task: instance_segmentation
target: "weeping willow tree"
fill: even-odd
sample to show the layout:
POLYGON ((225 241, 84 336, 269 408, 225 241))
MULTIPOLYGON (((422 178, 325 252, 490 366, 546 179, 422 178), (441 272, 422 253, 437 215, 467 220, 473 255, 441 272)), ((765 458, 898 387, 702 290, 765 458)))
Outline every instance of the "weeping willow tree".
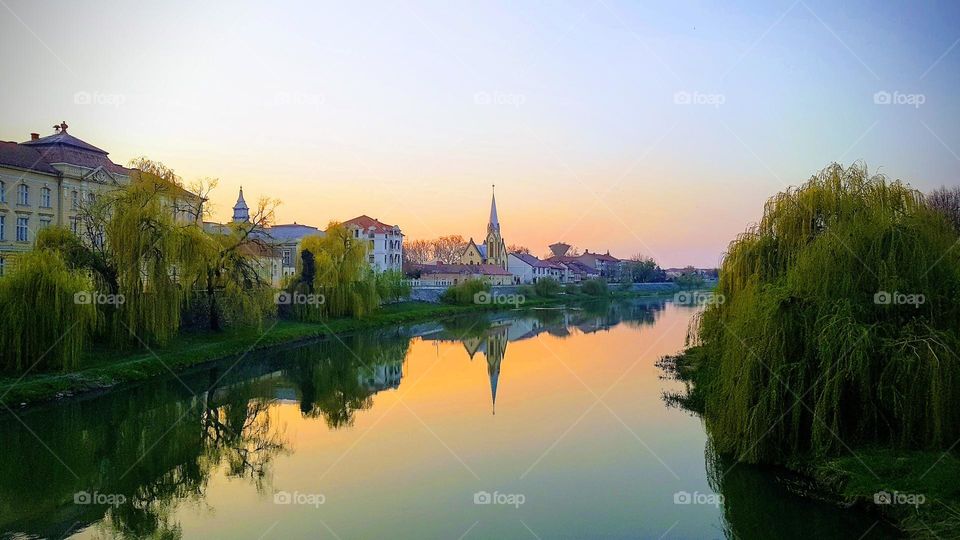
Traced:
POLYGON ((98 314, 90 299, 92 283, 83 274, 71 270, 59 253, 46 249, 41 249, 18 256, 16 268, 0 281, 0 333, 0 366, 4 371, 21 372, 30 369, 54 369, 67 370, 77 368, 80 364, 82 350, 98 323, 98 314))
POLYGON ((705 367, 713 373, 705 397, 705 416, 717 450, 746 461, 781 461, 803 453, 826 454, 861 444, 881 444, 899 447, 940 448, 960 438, 960 359, 956 356, 960 318, 960 251, 953 249, 959 237, 944 217, 927 206, 922 194, 897 181, 870 174, 862 163, 845 168, 834 163, 804 184, 776 195, 766 203, 762 220, 731 243, 724 259, 717 291, 726 301, 709 306, 694 323, 692 335, 701 344, 705 367))
POLYGON ((341 224, 333 222, 328 226, 325 236, 306 236, 302 241, 299 273, 290 287, 293 316, 299 320, 314 321, 343 316, 362 317, 376 310, 380 304, 376 277, 367 260, 368 246, 365 239, 357 239, 350 230, 341 224), (302 255, 306 252, 311 253, 306 258, 302 255), (312 280, 305 276, 312 275, 312 280))

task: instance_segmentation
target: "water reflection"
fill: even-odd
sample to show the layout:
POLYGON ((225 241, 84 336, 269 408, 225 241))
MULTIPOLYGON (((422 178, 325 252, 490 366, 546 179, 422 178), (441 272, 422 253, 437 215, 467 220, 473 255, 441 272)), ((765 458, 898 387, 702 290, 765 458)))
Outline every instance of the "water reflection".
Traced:
MULTIPOLYGON (((499 433, 466 432, 478 456, 486 454, 494 471, 510 458, 500 453, 527 453, 516 474, 521 474, 582 411, 570 401, 585 393, 579 382, 564 371, 559 378, 549 379, 558 358, 522 342, 543 336, 569 345, 563 352, 568 363, 600 351, 601 355, 583 364, 585 378, 610 383, 634 357, 632 347, 641 336, 635 330, 655 327, 668 308, 666 301, 594 302, 568 309, 545 309, 476 315, 283 347, 238 361, 229 359, 194 371, 89 398, 65 402, 13 416, 0 414, 0 532, 0 537, 65 537, 88 529, 84 535, 129 538, 180 538, 193 508, 256 508, 272 517, 283 508, 255 506, 271 499, 280 462, 286 464, 288 475, 304 475, 319 482, 323 475, 309 468, 324 449, 297 450, 295 442, 351 446, 374 428, 356 429, 357 419, 371 414, 379 393, 389 401, 399 389, 412 387, 406 381, 414 345, 420 353, 421 380, 430 368, 423 355, 431 344, 438 350, 463 350, 459 368, 442 364, 418 390, 429 394, 446 385, 455 391, 425 405, 419 414, 430 415, 430 407, 445 407, 470 389, 489 390, 489 416, 484 394, 482 415, 493 422, 500 399, 499 433), (232 498, 243 491, 215 491, 223 478, 263 497, 261 502, 240 503, 232 498), (122 496, 119 504, 79 504, 78 493, 122 496), (351 438, 317 437, 316 430, 332 435, 356 433, 351 438), (539 380, 549 380, 555 391, 540 390, 539 380), (528 440, 531 423, 543 432, 528 440), (294 437, 298 427, 314 437, 294 437), (483 361, 485 376, 471 366, 483 361), (605 342, 610 350, 595 348, 605 342)), ((730 501, 721 512, 702 514, 700 527, 713 527, 716 519, 729 537, 763 536, 762 529, 804 504, 782 497, 783 487, 770 484, 769 477, 748 468, 717 476, 719 457, 707 455, 706 464, 695 457, 692 468, 730 501)), ((613 431, 588 432, 591 439, 612 435, 597 446, 592 468, 599 480, 591 487, 571 471, 570 480, 585 489, 605 490, 628 474, 664 475, 655 462, 653 471, 624 469, 611 455, 633 459, 634 439, 616 439, 621 424, 613 424, 613 431), (599 479, 604 469, 612 476, 599 479)), ((394 476, 399 490, 406 479, 420 486, 433 471, 424 452, 378 446, 376 451, 398 453, 395 464, 387 455, 381 470, 394 476)), ((618 397, 626 419, 660 415, 654 423, 637 428, 674 424, 658 403, 648 410, 627 391, 618 397)), ((658 516, 633 512, 595 522, 612 530, 639 531, 658 516)), ((639 483, 622 486, 654 501, 672 501, 673 488, 639 483)), ((587 515, 597 516, 619 506, 612 503, 623 495, 610 491, 608 502, 597 497, 577 503, 587 515)), ((660 444, 682 432, 680 440, 703 440, 699 424, 676 427, 660 444)), ((631 389, 649 388, 656 402, 656 376, 636 376, 631 389)), ((449 510, 433 522, 457 518, 472 507, 449 510)), ((405 430, 404 418, 389 418, 376 431, 390 430, 391 421, 405 430)), ((848 530, 828 517, 823 518, 823 530, 848 530)), ((392 487, 380 484, 372 493, 359 488, 362 500, 392 487)), ((672 308, 672 323, 682 323, 690 315, 672 308)), ((551 507, 539 527, 558 522, 551 507)), ((798 527, 807 515, 823 512, 817 507, 798 514, 798 527)), ((569 534, 562 529, 539 531, 546 536, 569 534)), ((343 498, 356 486, 339 484, 343 498)), ((233 536, 218 524, 214 536, 233 536)), ((416 435, 406 431, 402 435, 417 444, 416 435)), ((541 500, 554 491, 546 483, 541 500)), ((468 496, 477 486, 462 486, 468 496)), ((660 327, 657 339, 670 329, 660 327)), ((476 518, 464 517, 468 527, 476 518)), ((450 424, 459 422, 455 411, 450 424)), ((419 418, 410 425, 421 427, 419 418)))

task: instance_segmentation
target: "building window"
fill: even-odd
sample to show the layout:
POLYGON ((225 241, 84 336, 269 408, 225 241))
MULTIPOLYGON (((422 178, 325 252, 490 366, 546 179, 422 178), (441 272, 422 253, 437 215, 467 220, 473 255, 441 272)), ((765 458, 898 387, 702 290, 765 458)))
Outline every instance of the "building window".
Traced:
POLYGON ((23 205, 29 205, 29 187, 25 184, 18 184, 18 204, 23 205))
POLYGON ((75 209, 79 208, 79 193, 75 190, 73 190, 71 195, 72 201, 72 207, 75 209))
POLYGON ((282 262, 283 266, 292 266, 291 250, 286 249, 282 251, 282 262))
POLYGON ((6 202, 6 186, 5 182, 1 181, 0 182, 0 203, 6 202))
POLYGON ((46 228, 51 226, 51 219, 49 218, 42 218, 38 221, 40 221, 40 227, 41 229, 46 228))
POLYGON ((0 215, 0 241, 4 241, 6 239, 5 236, 5 220, 6 216, 4 215, 0 215))
POLYGON ((79 218, 74 217, 72 218, 71 219, 71 229, 74 234, 78 234, 79 228, 79 218))
POLYGON ((51 208, 51 190, 47 187, 43 187, 41 191, 41 195, 40 206, 44 208, 51 208))
POLYGON ((28 241, 28 218, 24 217, 18 217, 16 224, 16 240, 19 242, 24 242, 28 241))

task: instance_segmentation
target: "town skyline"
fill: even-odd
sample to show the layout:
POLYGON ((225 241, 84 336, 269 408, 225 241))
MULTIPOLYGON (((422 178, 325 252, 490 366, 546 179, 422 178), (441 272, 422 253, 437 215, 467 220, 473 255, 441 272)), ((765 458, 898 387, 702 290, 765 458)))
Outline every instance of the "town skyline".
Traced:
POLYGON ((950 26, 958 6, 872 6, 866 3, 791 2, 659 7, 609 1, 587 6, 467 6, 459 10, 440 4, 366 6, 352 9, 295 4, 281 13, 250 2, 232 7, 233 27, 223 27, 219 10, 168 4, 141 18, 121 7, 92 11, 62 2, 44 5, 13 1, 0 27, 18 53, 3 60, 20 75, 0 88, 0 98, 21 105, 6 112, 0 139, 18 142, 65 119, 80 137, 109 150, 118 164, 142 154, 171 166, 187 180, 215 176, 222 180, 212 199, 216 219, 226 219, 238 188, 283 200, 279 220, 318 223, 363 214, 400 224, 411 239, 454 233, 465 235, 485 221, 483 205, 468 205, 495 182, 501 195, 506 236, 533 249, 559 240, 629 256, 641 251, 666 265, 716 266, 729 241, 760 217, 767 196, 802 182, 834 160, 847 165, 856 160, 925 192, 957 182, 960 128, 953 122, 960 106, 950 93, 960 81, 960 54, 950 26), (94 28, 107 24, 116 30, 78 39, 62 27, 94 28), (143 36, 169 35, 173 29, 178 37, 158 48, 143 36), (57 83, 37 86, 55 72, 57 83), (188 24, 178 15, 189 8, 188 24))

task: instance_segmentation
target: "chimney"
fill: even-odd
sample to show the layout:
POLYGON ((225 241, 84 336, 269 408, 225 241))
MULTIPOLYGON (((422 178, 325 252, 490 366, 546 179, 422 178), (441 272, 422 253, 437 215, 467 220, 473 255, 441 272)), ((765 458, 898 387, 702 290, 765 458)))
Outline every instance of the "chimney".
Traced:
POLYGON ((30 134, 31 138, 30 141, 35 141, 39 139, 39 133, 32 133, 30 134))

